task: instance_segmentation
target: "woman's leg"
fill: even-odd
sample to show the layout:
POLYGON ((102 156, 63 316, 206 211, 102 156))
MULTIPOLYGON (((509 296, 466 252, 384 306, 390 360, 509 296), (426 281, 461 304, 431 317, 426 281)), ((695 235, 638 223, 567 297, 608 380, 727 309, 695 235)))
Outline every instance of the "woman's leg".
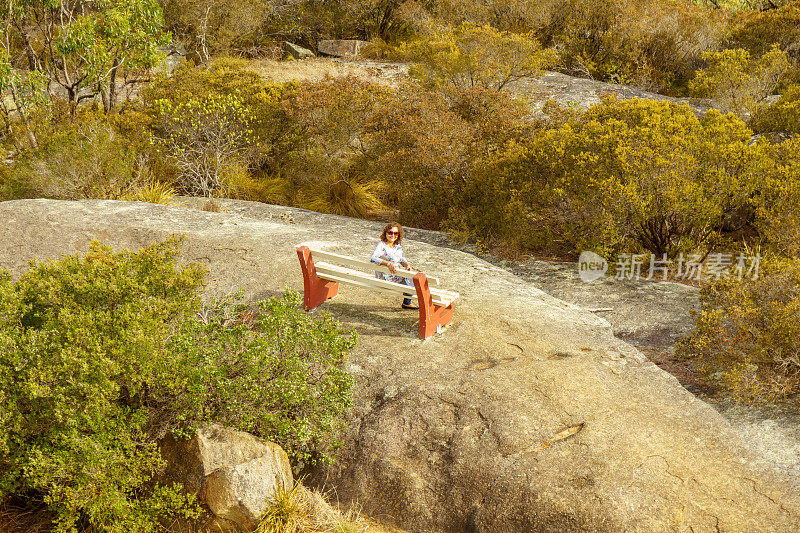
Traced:
MULTIPOLYGON (((404 299, 402 303, 403 307, 412 307, 413 303, 412 298, 413 294, 407 293, 403 293, 404 299)), ((413 286, 413 280, 408 278, 402 278, 402 283, 409 286, 413 286)))

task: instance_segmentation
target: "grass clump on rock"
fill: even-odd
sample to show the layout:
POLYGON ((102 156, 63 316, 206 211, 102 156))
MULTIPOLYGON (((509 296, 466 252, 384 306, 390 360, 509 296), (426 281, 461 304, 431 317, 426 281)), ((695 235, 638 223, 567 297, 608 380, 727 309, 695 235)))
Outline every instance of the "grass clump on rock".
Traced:
POLYGON ((257 310, 245 310, 224 300, 211 306, 202 304, 203 270, 199 266, 177 264, 178 240, 174 238, 136 251, 116 252, 95 242, 86 257, 70 256, 58 261, 32 264, 31 270, 14 283, 6 273, 0 280, 0 494, 4 499, 13 496, 43 500, 55 516, 55 532, 90 528, 100 531, 155 531, 161 521, 178 513, 191 516, 197 507, 192 496, 183 495, 178 486, 158 486, 151 478, 163 466, 157 441, 169 432, 180 434, 213 420, 279 442, 296 461, 323 461, 335 447, 341 412, 350 404, 351 378, 338 366, 355 343, 355 334, 346 334, 329 318, 311 318, 299 309, 299 295, 291 293, 260 303, 257 310))

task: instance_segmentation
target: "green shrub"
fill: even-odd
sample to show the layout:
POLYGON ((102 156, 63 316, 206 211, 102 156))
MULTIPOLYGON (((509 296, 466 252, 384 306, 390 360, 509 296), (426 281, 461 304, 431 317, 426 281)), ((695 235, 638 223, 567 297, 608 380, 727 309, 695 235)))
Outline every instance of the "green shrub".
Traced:
POLYGON ((707 381, 738 400, 750 403, 759 403, 788 401, 795 408, 800 406, 800 292, 800 270, 796 258, 788 259, 777 257, 763 264, 757 280, 746 277, 741 281, 734 277, 717 281, 701 290, 701 310, 696 318, 694 331, 678 344, 678 354, 695 362, 707 381))
POLYGON ((20 196, 40 196, 63 199, 99 198, 116 199, 142 186, 147 182, 149 170, 146 159, 140 154, 138 146, 119 133, 113 125, 105 116, 89 111, 66 119, 55 126, 53 132, 43 140, 37 148, 22 153, 14 162, 10 172, 12 182, 17 184, 16 194, 20 196))
POLYGON ((287 292, 281 297, 259 302, 256 310, 232 306, 223 301, 204 309, 199 316, 185 322, 183 330, 170 340, 169 347, 194 360, 204 374, 198 382, 193 375, 184 376, 181 385, 188 393, 173 399, 172 420, 187 420, 194 425, 207 420, 216 421, 274 441, 284 447, 297 468, 330 459, 330 453, 341 444, 336 438, 343 427, 342 413, 350 404, 352 378, 339 367, 356 342, 355 332, 347 333, 328 315, 314 317, 302 311, 302 296, 295 292, 287 292))
POLYGON ((335 445, 342 411, 349 403, 351 378, 337 367, 354 343, 354 335, 345 335, 329 317, 314 319, 299 309, 299 295, 291 294, 259 304, 258 310, 248 312, 224 302, 210 306, 201 304, 203 272, 197 265, 177 265, 178 242, 174 239, 133 252, 116 252, 95 242, 85 257, 70 256, 59 261, 36 264, 14 284, 5 274, 0 281, 0 496, 39 494, 57 517, 56 531, 73 531, 77 522, 104 531, 154 531, 161 519, 176 513, 194 513, 191 497, 180 496, 179 487, 154 486, 152 476, 162 466, 157 441, 169 432, 185 435, 201 424, 216 421, 280 442, 295 461, 323 460, 335 445))

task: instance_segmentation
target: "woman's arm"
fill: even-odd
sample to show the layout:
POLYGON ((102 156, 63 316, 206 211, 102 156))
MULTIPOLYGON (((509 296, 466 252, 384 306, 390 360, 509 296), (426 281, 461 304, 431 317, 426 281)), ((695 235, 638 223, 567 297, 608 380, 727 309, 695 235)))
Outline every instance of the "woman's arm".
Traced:
POLYGON ((383 243, 379 242, 376 247, 370 259, 371 262, 383 265, 385 261, 381 258, 384 254, 383 243))
POLYGON ((405 257, 401 247, 402 246, 398 245, 399 248, 400 258, 399 262, 405 269, 410 270, 410 264, 405 257))
POLYGON ((389 267, 390 271, 394 272, 394 264, 390 261, 383 258, 384 255, 388 255, 385 250, 383 242, 379 242, 376 247, 370 259, 371 262, 376 263, 380 265, 389 267))

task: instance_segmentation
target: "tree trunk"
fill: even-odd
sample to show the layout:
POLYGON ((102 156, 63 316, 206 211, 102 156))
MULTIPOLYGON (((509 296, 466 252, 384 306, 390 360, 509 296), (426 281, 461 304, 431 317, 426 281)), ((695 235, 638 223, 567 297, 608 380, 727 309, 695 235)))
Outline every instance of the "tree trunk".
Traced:
POLYGON ((107 90, 106 91, 99 82, 97 90, 100 95, 104 110, 105 113, 109 113, 110 109, 110 96, 107 90))
POLYGON ((37 140, 30 126, 26 115, 17 93, 16 87, 12 84, 11 89, 11 96, 23 127, 24 127, 26 135, 33 149, 38 149, 39 147, 37 140))
POLYGON ((117 73, 120 65, 119 60, 116 56, 113 62, 113 64, 110 75, 108 93, 108 104, 105 110, 107 114, 115 109, 117 102, 117 81, 116 83, 117 73))

